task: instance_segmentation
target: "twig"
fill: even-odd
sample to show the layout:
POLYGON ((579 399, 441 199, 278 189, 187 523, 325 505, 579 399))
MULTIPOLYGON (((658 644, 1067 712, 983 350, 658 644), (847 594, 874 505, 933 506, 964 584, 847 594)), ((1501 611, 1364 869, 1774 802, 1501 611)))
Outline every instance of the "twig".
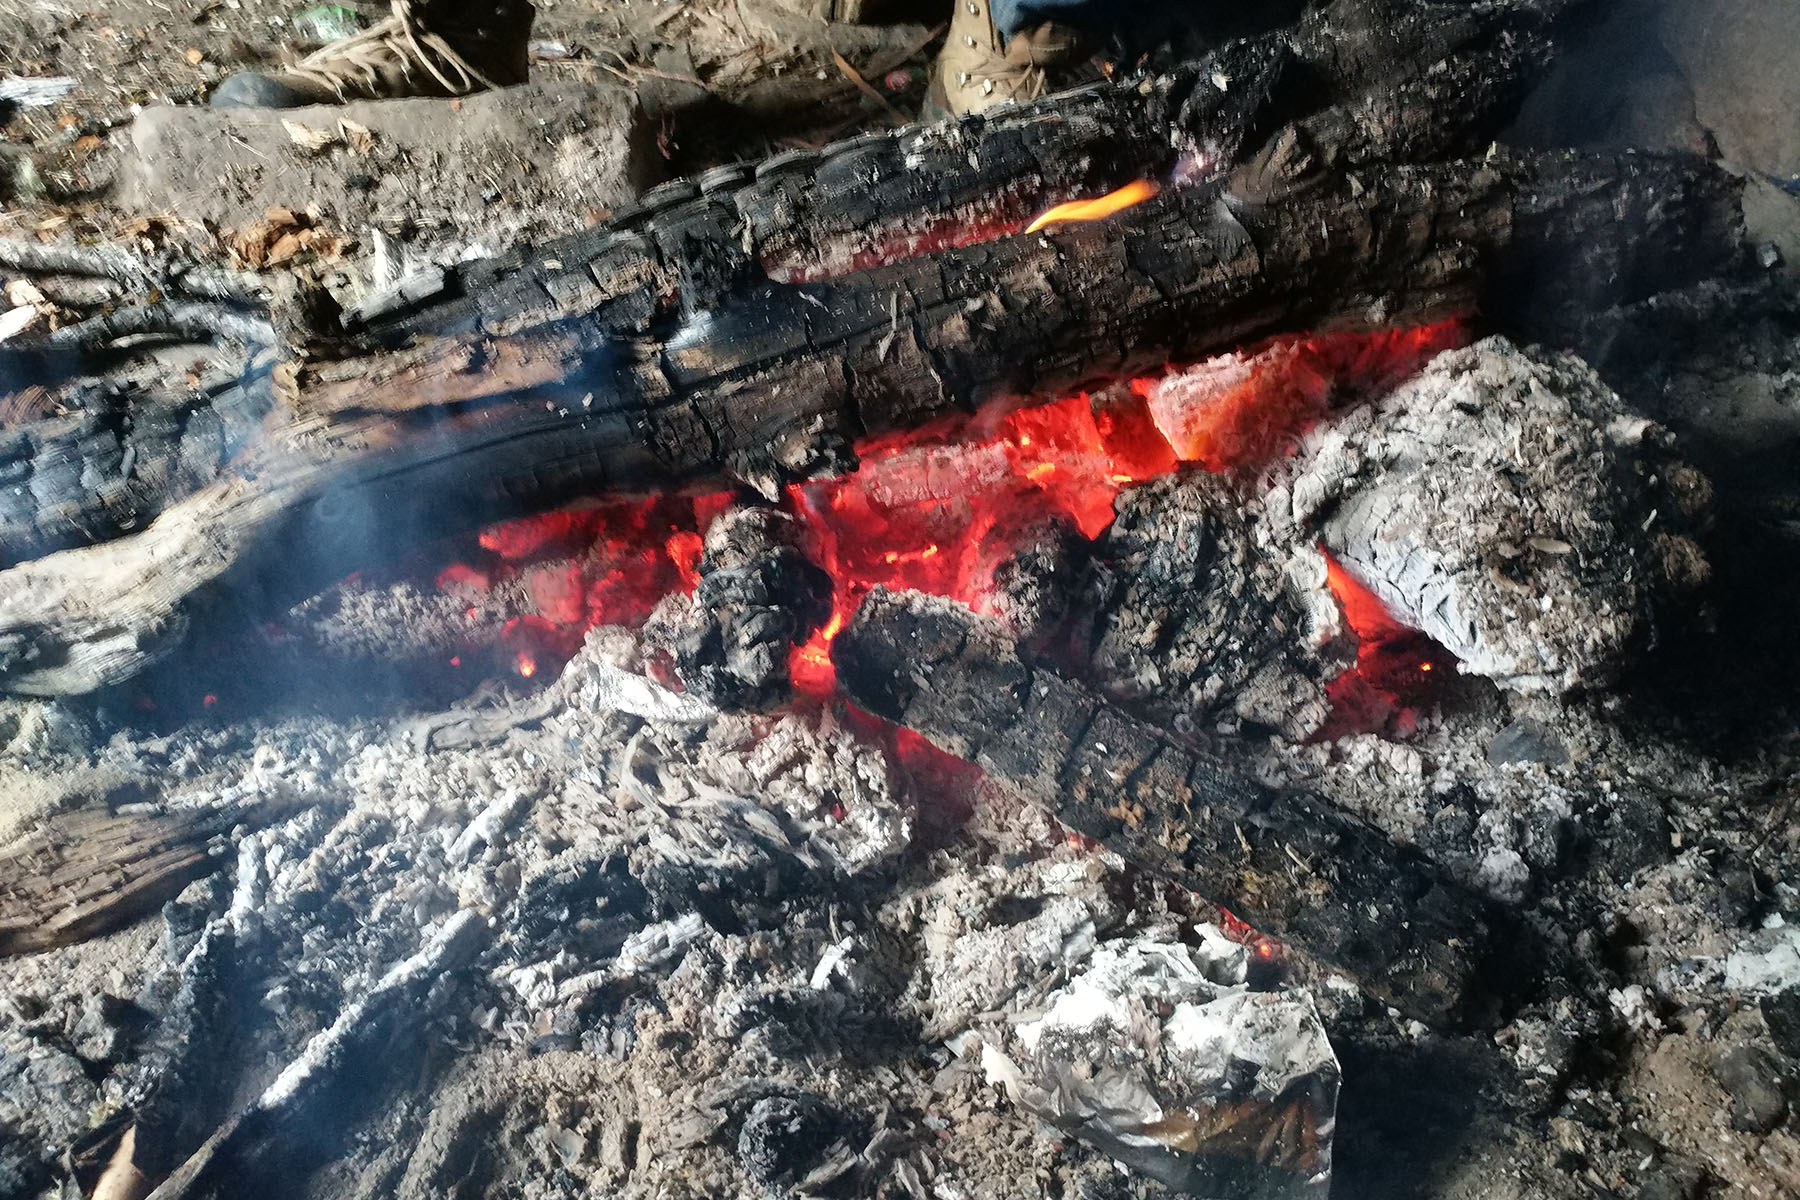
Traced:
POLYGON ((87 247, 53 243, 46 244, 12 239, 0 239, 0 265, 24 272, 97 276, 127 282, 148 284, 154 282, 154 275, 145 261, 131 252, 112 246, 87 247))
POLYGON ((433 982, 443 974, 468 964, 485 947, 490 933, 485 919, 466 908, 451 916, 414 955, 397 965, 364 997, 345 1007, 329 1028, 315 1035, 253 1104, 226 1120, 182 1165, 151 1193, 147 1200, 179 1200, 200 1193, 214 1178, 215 1168, 228 1169, 234 1157, 254 1144, 265 1132, 302 1112, 316 1096, 330 1087, 346 1066, 380 1047, 366 1044, 374 1034, 392 1037, 392 1021, 415 1019, 433 982))
POLYGON ((903 65, 908 62, 947 32, 948 22, 937 25, 908 47, 887 59, 878 59, 870 66, 870 74, 882 75, 903 65))
POLYGON ((10 346, 18 350, 89 350, 103 348, 126 336, 164 336, 208 342, 220 336, 257 346, 273 346, 277 340, 272 323, 219 304, 180 302, 163 302, 122 308, 54 331, 42 337, 10 346))
MULTIPOLYGON (((617 51, 602 46, 602 52, 610 54, 620 61, 623 71, 636 75, 652 77, 691 85, 709 93, 713 91, 707 84, 694 76, 664 71, 654 68, 633 63, 617 51)), ((621 71, 610 68, 605 68, 617 75, 621 71)))
POLYGON ((831 54, 834 62, 842 74, 865 95, 875 101, 893 120, 902 125, 908 124, 909 120, 858 72, 853 65, 836 50, 832 49, 831 54))

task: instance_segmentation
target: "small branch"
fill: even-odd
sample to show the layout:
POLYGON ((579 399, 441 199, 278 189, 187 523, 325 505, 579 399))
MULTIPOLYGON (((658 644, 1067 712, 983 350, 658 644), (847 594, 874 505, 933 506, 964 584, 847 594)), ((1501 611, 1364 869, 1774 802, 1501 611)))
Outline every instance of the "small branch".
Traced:
POLYGON ((890 103, 885 96, 870 84, 843 55, 833 49, 832 57, 840 72, 859 90, 866 96, 874 101, 896 124, 903 125, 908 124, 908 118, 890 103))
POLYGON ((254 317, 223 305, 183 302, 164 302, 123 308, 55 331, 16 348, 22 350, 94 350, 106 348, 119 339, 135 336, 164 336, 206 343, 222 336, 254 346, 273 346, 277 339, 272 325, 265 319, 254 317))
MULTIPOLYGON (((146 1200, 178 1200, 203 1193, 238 1157, 251 1150, 287 1121, 299 1119, 348 1067, 364 1056, 377 1052, 396 1035, 396 1024, 417 1022, 430 986, 443 974, 469 964, 485 946, 491 933, 483 917, 471 910, 460 910, 433 933, 418 952, 389 971, 363 998, 345 1007, 330 1027, 314 1036, 253 1104, 225 1121, 184 1163, 152 1192, 146 1200)), ((321 1111, 314 1119, 329 1118, 321 1111)))

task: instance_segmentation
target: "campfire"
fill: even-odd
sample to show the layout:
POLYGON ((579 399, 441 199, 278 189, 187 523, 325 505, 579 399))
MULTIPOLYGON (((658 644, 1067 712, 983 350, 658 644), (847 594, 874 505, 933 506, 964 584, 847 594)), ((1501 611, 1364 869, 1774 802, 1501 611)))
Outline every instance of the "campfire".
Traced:
POLYGON ((1341 0, 1187 62, 953 122, 905 127, 668 182, 571 234, 361 282, 210 275, 201 263, 0 241, 0 267, 34 283, 141 272, 176 301, 0 345, 0 783, 14 789, 0 897, 0 1193, 167 1200, 267 1190, 298 1195, 1245 1196, 1773 1196, 1800 1189, 1800 1147, 1789 1105, 1800 1036, 1789 737, 1745 753, 1729 723, 1781 724, 1791 664, 1748 577, 1792 573, 1791 514, 1662 403, 1733 360, 1791 374, 1790 298, 1742 253, 1738 183, 1717 165, 1679 156, 1506 149, 1494 140, 1566 35, 1557 4, 1379 5, 1341 0), (236 349, 171 387, 166 355, 203 318, 236 349))

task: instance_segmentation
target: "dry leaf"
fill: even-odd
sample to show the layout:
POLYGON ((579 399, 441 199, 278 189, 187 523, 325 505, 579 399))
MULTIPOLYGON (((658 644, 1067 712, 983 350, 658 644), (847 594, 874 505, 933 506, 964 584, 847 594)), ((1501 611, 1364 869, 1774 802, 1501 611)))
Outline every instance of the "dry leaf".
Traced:
POLYGON ((338 130, 351 149, 358 153, 366 153, 372 149, 374 144, 374 137, 371 130, 361 124, 341 117, 338 122, 338 130))
POLYGON ((205 58, 204 52, 196 48, 189 48, 186 52, 186 58, 189 63, 196 66, 201 64, 205 58))
POLYGON ((300 232, 289 232, 279 237, 268 250, 264 261, 266 265, 273 266, 285 262, 294 257, 305 247, 305 240, 300 232))
POLYGON ((335 131, 315 129, 284 118, 281 123, 294 144, 309 153, 316 153, 337 142, 340 138, 335 131))

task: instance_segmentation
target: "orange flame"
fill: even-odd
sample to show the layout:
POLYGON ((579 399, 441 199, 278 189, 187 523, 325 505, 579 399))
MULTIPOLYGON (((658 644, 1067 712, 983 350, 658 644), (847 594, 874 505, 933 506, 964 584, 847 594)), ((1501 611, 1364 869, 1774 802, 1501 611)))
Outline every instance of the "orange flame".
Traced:
POLYGON ((1160 188, 1153 180, 1137 180, 1099 198, 1062 203, 1054 206, 1033 220, 1023 232, 1035 232, 1053 223, 1098 220, 1153 198, 1159 194, 1160 188))
POLYGON ((522 677, 529 678, 534 675, 537 669, 537 665, 533 656, 525 652, 520 652, 517 657, 517 670, 522 677))

